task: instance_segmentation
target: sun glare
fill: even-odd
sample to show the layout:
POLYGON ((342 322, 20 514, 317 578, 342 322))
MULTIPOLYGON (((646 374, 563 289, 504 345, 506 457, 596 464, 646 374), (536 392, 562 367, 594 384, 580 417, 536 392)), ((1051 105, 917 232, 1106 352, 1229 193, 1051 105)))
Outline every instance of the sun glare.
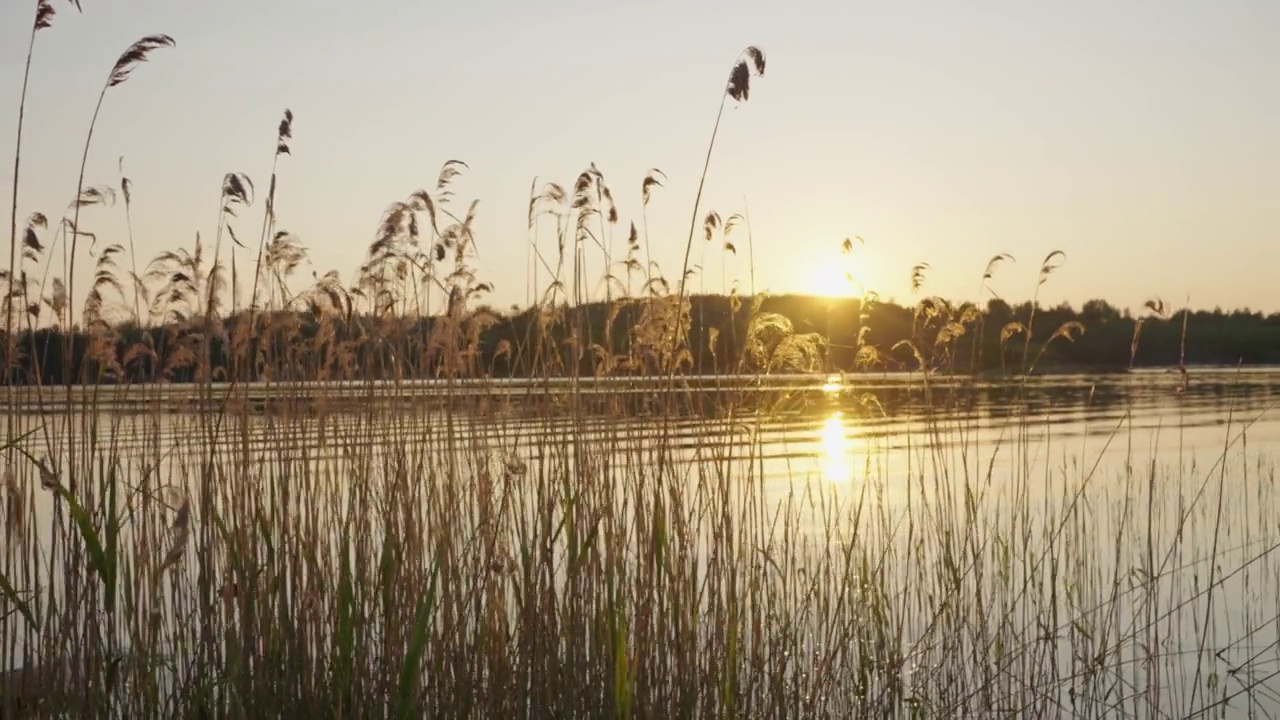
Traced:
POLYGON ((821 442, 822 446, 821 467, 824 480, 829 483, 840 484, 849 482, 852 478, 853 469, 852 458, 852 445, 848 436, 843 413, 838 411, 825 421, 821 431, 821 442))
POLYGON ((833 298, 850 297, 858 297, 865 293, 861 282, 840 262, 818 267, 811 275, 809 292, 820 295, 833 298))

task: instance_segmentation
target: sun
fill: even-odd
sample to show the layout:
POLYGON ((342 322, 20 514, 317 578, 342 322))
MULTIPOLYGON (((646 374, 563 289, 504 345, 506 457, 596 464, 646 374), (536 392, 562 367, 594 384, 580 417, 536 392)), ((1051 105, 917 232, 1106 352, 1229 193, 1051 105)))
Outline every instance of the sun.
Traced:
POLYGON ((859 297, 865 294, 865 288, 852 271, 848 263, 833 262, 814 268, 807 280, 808 286, 807 291, 814 294, 832 298, 859 297))

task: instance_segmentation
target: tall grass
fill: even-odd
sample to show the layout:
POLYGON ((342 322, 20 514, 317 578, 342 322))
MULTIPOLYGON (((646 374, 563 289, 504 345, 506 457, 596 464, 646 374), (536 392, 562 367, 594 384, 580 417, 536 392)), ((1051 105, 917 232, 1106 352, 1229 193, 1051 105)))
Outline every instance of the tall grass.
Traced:
MULTIPOLYGON (((50 28, 57 11, 48 0, 37 0, 24 68, 19 102, 13 165, 13 177, 11 211, 11 248, 9 266, 3 278, 6 290, 4 299, 6 347, 5 381, 9 383, 13 370, 13 363, 18 351, 16 343, 17 330, 15 301, 26 294, 26 278, 17 265, 19 249, 18 222, 19 192, 21 176, 21 165, 27 94, 36 41, 39 31, 50 28), (21 291, 16 290, 20 284, 21 291)), ((43 226, 46 222, 43 215, 32 215, 32 221, 24 232, 21 244, 28 249, 39 244, 35 234, 34 226, 43 226)), ((15 435, 18 428, 13 424, 14 412, 11 404, 7 409, 6 433, 11 437, 15 435)), ((77 10, 81 10, 79 0, 71 0, 77 10)))
POLYGON ((122 716, 251 715, 308 712, 384 716, 410 706, 413 716, 857 716, 882 713, 926 716, 1178 713, 1220 705, 1228 694, 1266 706, 1275 660, 1275 464, 1232 448, 1219 466, 1183 471, 1142 460, 1091 468, 1104 442, 1125 442, 1121 425, 1059 465, 1033 457, 1064 449, 1032 415, 1020 422, 1018 441, 963 441, 966 426, 937 408, 900 436, 919 447, 905 454, 873 443, 849 484, 779 474, 769 443, 789 435, 778 429, 748 430, 733 416, 681 423, 668 438, 613 404, 565 416, 566 389, 533 400, 491 389, 434 393, 430 408, 385 400, 342 405, 298 388, 279 388, 270 414, 228 409, 225 444, 211 456, 201 417, 115 416, 97 437, 83 439, 84 481, 97 499, 87 506, 29 465, 7 481, 9 551, 28 572, 7 576, 9 667, 41 667, 43 683, 78 708, 122 716), (38 524, 56 502, 69 508, 62 546, 85 547, 77 566, 61 566, 53 586, 41 584, 42 558, 45 535, 38 524), (1234 509, 1229 537, 1216 521, 1219 502, 1234 509), (1183 658, 1206 667, 1197 692, 1183 658))
MULTIPOLYGON (((675 380, 690 351, 685 282, 700 209, 696 205, 677 291, 647 257, 642 292, 631 293, 657 170, 643 180, 640 228, 630 233, 621 289, 610 238, 620 213, 598 167, 584 170, 571 186, 534 184, 529 207, 530 263, 550 279, 532 292, 539 318, 505 355, 530 359, 524 384, 487 380, 481 331, 502 318, 481 304, 493 287, 476 276, 475 202, 459 207, 454 193, 467 165, 448 161, 433 184, 389 205, 351 285, 330 271, 299 290, 295 274, 308 263, 303 241, 276 227, 276 161, 291 149, 293 115, 287 110, 278 132, 247 316, 228 317, 221 233, 240 246, 226 218, 250 205, 252 181, 238 172, 224 178, 213 258, 201 244, 159 253, 139 278, 134 257, 126 294, 108 248, 98 258, 83 329, 91 336, 83 363, 67 365, 65 408, 47 408, 39 377, 6 389, 11 418, 36 408, 30 431, 7 438, 16 458, 3 475, 4 538, 0 614, 0 712, 115 717, 562 717, 1161 716, 1276 707, 1276 459, 1246 447, 1248 419, 1231 418, 1211 468, 1180 446, 1174 455, 1122 445, 1147 439, 1128 410, 1068 449, 1031 381, 995 386, 1013 417, 995 425, 967 408, 977 390, 951 379, 961 335, 982 330, 976 310, 925 296, 916 309, 917 338, 883 351, 858 332, 860 361, 896 354, 916 363, 894 431, 868 442, 858 460, 815 478, 791 467, 788 446, 817 424, 839 445, 845 421, 874 427, 888 416, 876 390, 779 383, 770 373, 822 369, 826 341, 759 309, 753 278, 740 369, 754 381, 710 387, 675 380), (581 307, 593 294, 587 252, 602 256, 606 337, 592 337, 581 307), (157 328, 129 334, 143 300, 157 328), (440 368, 430 383, 401 381, 411 369, 440 368), (539 245, 541 224, 554 224, 555 257, 539 245), (215 373, 214 351, 230 354, 229 378, 215 373), (635 318, 627 334, 613 332, 619 313, 635 318), (427 336, 412 329, 426 315, 436 319, 427 336), (136 394, 129 378, 154 378, 136 394), (162 381, 192 378, 190 391, 162 381), (300 377, 343 384, 282 382, 300 377)), ((763 72, 763 54, 752 47, 734 67, 726 97, 745 101, 751 69, 763 72)), ((1034 367, 1031 317, 1002 331, 1002 345, 1023 333, 1023 368, 1034 367)), ((29 337, 47 315, 22 285, 29 337)), ((70 330, 73 294, 65 292, 50 321, 70 330)), ((1082 330, 1065 326, 1037 337, 1039 351, 1082 330)), ((713 231, 742 226, 754 246, 745 206, 713 231)), ((153 37, 120 60, 169 44, 153 37)), ((73 261, 79 218, 68 228, 73 261)))

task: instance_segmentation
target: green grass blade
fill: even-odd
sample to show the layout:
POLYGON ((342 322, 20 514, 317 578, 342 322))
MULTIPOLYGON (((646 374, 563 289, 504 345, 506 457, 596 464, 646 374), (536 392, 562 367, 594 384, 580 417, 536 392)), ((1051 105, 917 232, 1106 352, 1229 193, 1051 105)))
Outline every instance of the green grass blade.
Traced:
POLYGON ((114 612, 116 606, 117 584, 116 580, 119 557, 119 536, 120 520, 117 515, 118 505, 118 483, 114 471, 108 474, 108 496, 105 516, 106 522, 106 539, 105 556, 110 565, 110 583, 106 584, 105 591, 106 595, 105 606, 108 612, 114 612))
POLYGON ((439 567, 438 561, 433 564, 430 584, 426 593, 420 600, 416 609, 414 626, 400 675, 397 696, 397 709, 395 716, 401 720, 416 717, 412 703, 414 691, 417 685, 422 659, 426 649, 429 630, 435 607, 439 567))
POLYGON ((22 599, 9 580, 1 570, 0 573, 0 591, 8 602, 14 606, 17 610, 26 620, 31 629, 38 629, 39 625, 27 602, 22 599))
POLYGON ((338 593, 337 624, 334 635, 335 647, 337 657, 333 681, 338 695, 338 707, 343 710, 350 700, 349 695, 354 686, 352 661, 354 652, 355 630, 354 625, 355 601, 350 558, 350 543, 344 543, 341 550, 342 554, 338 593))
POLYGON ((109 610, 113 609, 114 574, 114 559, 108 557, 101 538, 95 528, 91 517, 69 492, 65 488, 59 487, 58 492, 67 504, 68 510, 80 533, 90 557, 91 564, 103 583, 109 610))
MULTIPOLYGON (((42 424, 14 438, 7 440, 2 444, 0 444, 0 450, 7 450, 11 448, 17 448, 21 442, 43 428, 42 424)), ((36 462, 34 458, 24 451, 23 455, 36 462)))

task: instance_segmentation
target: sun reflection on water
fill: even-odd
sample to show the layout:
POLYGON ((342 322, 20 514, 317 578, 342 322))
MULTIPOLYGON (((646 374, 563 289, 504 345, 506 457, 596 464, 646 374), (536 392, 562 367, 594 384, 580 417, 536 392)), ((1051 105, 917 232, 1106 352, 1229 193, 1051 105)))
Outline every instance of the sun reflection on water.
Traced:
POLYGON ((838 375, 829 375, 821 388, 822 392, 828 396, 833 398, 839 395, 843 388, 842 376, 838 375))
POLYGON ((844 414, 837 410, 824 422, 821 432, 821 443, 822 447, 821 464, 822 474, 825 481, 834 484, 843 484, 851 481, 853 472, 852 451, 853 447, 848 435, 844 414))

